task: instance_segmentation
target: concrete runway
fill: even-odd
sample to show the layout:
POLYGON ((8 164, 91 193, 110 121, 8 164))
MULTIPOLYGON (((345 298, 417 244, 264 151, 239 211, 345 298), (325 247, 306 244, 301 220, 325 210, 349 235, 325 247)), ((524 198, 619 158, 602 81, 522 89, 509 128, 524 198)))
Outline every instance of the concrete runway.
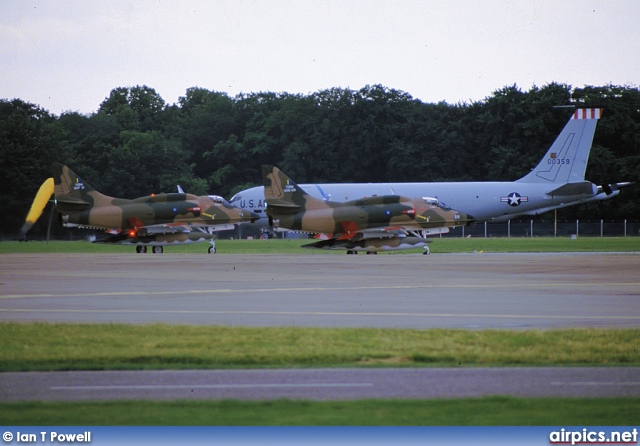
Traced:
MULTIPOLYGON (((150 323, 245 326, 285 326, 510 329, 572 327, 640 327, 640 254, 468 254, 348 256, 344 255, 245 255, 127 254, 0 254, 0 321, 48 321, 150 323)), ((490 395, 543 396, 640 396, 640 368, 464 368, 458 369, 347 369, 69 372, 0 373, 0 401, 57 400, 236 398, 243 399, 299 398, 312 399, 396 398, 440 398, 490 395)))
POLYGON ((383 399, 395 398, 418 399, 477 397, 492 395, 509 395, 523 397, 640 397, 640 368, 603 368, 556 367, 552 368, 488 368, 320 369, 145 371, 57 372, 0 373, 0 401, 81 401, 131 399, 159 400, 224 399, 258 400, 279 398, 317 400, 383 399))
POLYGON ((344 255, 260 255, 136 254, 127 252, 120 254, 0 254, 0 320, 11 321, 162 323, 181 324, 247 326, 285 326, 509 329, 573 327, 640 327, 640 254, 463 254, 350 256, 344 255))

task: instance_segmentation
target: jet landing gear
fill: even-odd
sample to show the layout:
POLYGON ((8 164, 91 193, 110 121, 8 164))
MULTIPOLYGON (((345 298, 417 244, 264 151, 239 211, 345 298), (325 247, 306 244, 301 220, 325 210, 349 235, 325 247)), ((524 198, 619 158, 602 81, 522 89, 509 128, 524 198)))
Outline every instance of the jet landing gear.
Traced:
MULTIPOLYGON (((136 248, 136 253, 147 253, 147 246, 143 245, 137 245, 136 248)), ((152 248, 152 252, 155 253, 162 254, 163 252, 163 247, 161 246, 153 246, 152 248)))
POLYGON ((216 246, 214 241, 212 240, 210 240, 210 247, 208 249, 208 254, 215 254, 216 252, 216 246))

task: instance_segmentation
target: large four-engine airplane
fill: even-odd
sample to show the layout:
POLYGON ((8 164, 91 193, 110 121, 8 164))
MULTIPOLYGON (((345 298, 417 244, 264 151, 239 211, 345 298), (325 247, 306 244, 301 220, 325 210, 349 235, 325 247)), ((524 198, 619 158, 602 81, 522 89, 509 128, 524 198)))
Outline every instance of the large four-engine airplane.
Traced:
POLYGON ((98 192, 66 166, 59 164, 53 164, 53 181, 45 181, 34 201, 34 205, 21 232, 25 234, 41 213, 47 201, 53 193, 56 212, 63 226, 106 230, 110 235, 95 242, 135 245, 137 252, 146 252, 148 246, 153 246, 153 253, 162 253, 165 245, 190 243, 213 240, 216 231, 233 229, 235 224, 254 221, 259 217, 255 214, 232 206, 221 197, 213 195, 199 196, 183 193, 162 193, 134 199, 113 198, 98 192))
POLYGON ((473 217, 441 205, 437 199, 430 197, 415 199, 394 195, 375 196, 344 202, 326 201, 310 196, 292 180, 276 167, 263 164, 262 169, 265 199, 267 203, 266 210, 271 227, 319 234, 320 241, 302 247, 329 249, 346 249, 348 254, 355 254, 359 251, 365 251, 370 255, 378 252, 423 247, 430 241, 424 237, 434 234, 448 232, 450 227, 463 226, 473 221, 473 217))
MULTIPOLYGON (((410 197, 432 197, 454 209, 473 217, 478 221, 506 221, 520 216, 540 214, 552 210, 586 202, 611 198, 617 195, 621 187, 631 184, 627 182, 613 184, 597 185, 585 180, 585 173, 597 122, 601 115, 601 109, 577 109, 555 141, 536 167, 529 173, 516 181, 506 182, 448 182, 380 183, 300 184, 301 188, 313 197, 329 202, 333 200, 346 201, 389 194, 410 197)), ((268 227, 268 219, 265 209, 265 191, 263 185, 238 192, 230 201, 232 205, 256 213, 261 217, 257 223, 262 227, 268 227)))

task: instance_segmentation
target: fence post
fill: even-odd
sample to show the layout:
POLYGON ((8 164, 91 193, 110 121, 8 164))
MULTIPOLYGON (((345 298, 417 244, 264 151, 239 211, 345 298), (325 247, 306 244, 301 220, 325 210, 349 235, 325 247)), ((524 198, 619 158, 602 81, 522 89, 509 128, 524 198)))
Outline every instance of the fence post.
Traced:
POLYGON ((576 223, 576 237, 580 236, 579 235, 579 221, 577 218, 576 223))
POLYGON ((627 221, 625 218, 624 223, 624 237, 627 237, 627 221))
POLYGON ((510 238, 510 232, 511 220, 508 220, 508 238, 510 238))
POLYGON ((533 235, 533 220, 530 220, 530 236, 532 239, 533 235))
POLYGON ((484 238, 487 238, 487 223, 485 220, 484 225, 484 238))
POLYGON ((603 237, 603 219, 601 219, 600 229, 601 237, 603 237))

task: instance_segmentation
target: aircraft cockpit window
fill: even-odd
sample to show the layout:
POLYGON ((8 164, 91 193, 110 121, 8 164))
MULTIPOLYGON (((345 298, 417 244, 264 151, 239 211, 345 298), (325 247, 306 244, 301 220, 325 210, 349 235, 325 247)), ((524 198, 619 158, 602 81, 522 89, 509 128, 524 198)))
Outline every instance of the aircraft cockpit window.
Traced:
POLYGON ((239 200, 241 199, 241 195, 239 194, 234 195, 230 200, 230 203, 234 203, 234 202, 239 200))
POLYGON ((223 198, 220 196, 214 195, 210 195, 209 198, 215 203, 224 203, 224 198, 223 198))
POLYGON ((439 201, 437 198, 427 197, 422 197, 425 202, 426 203, 431 206, 436 206, 441 208, 444 210, 451 210, 451 208, 444 203, 439 201))

